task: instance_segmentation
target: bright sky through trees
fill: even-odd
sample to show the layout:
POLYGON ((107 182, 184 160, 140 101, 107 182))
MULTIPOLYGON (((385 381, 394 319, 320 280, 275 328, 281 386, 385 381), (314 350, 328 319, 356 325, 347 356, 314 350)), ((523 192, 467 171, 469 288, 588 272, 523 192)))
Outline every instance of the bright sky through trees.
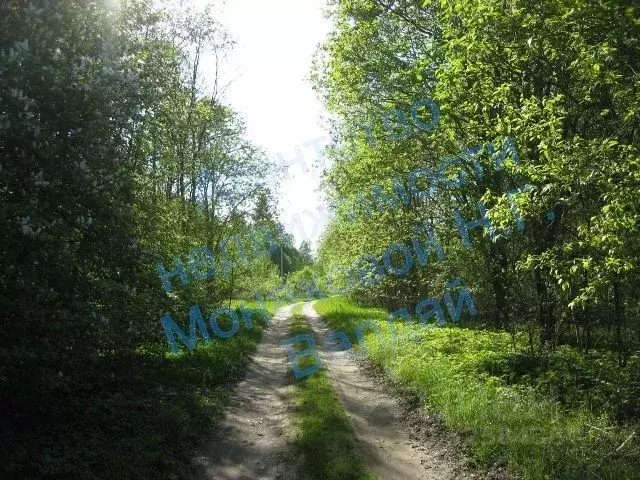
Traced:
MULTIPOLYGON (((318 188, 320 173, 314 166, 316 156, 312 148, 302 145, 326 134, 321 125, 322 108, 307 79, 313 54, 318 44, 326 38, 330 25, 322 13, 324 2, 320 0, 276 0, 269 2, 250 0, 230 0, 220 7, 221 15, 216 17, 238 42, 220 72, 224 84, 231 82, 224 97, 244 118, 247 124, 247 136, 274 157, 281 152, 287 162, 295 159, 295 146, 301 146, 308 171, 305 173, 300 165, 293 165, 281 185, 280 219, 294 236, 298 246, 305 237, 310 237, 314 230, 310 215, 301 215, 304 232, 290 225, 292 216, 306 210, 317 213, 320 202, 318 188)), ((205 66, 205 73, 213 77, 213 62, 205 66)), ((319 227, 311 240, 316 244, 320 231, 319 227)))

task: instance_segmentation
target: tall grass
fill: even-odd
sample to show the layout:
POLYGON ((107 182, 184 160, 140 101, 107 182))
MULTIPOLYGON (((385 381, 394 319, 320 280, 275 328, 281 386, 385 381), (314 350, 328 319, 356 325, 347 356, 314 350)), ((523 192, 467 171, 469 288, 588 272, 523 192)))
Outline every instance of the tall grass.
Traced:
POLYGON ((316 309, 333 328, 348 332, 353 340, 353 326, 367 319, 374 319, 381 326, 382 336, 367 335, 365 342, 368 357, 376 365, 387 370, 393 378, 419 395, 426 405, 443 413, 448 425, 468 435, 474 458, 481 465, 501 464, 527 479, 640 479, 640 447, 637 435, 637 423, 622 427, 614 424, 606 413, 586 409, 574 404, 562 404, 539 389, 542 379, 559 372, 548 371, 540 377, 527 375, 527 361, 537 364, 523 353, 526 347, 525 338, 517 338, 514 352, 509 334, 450 327, 435 328, 416 324, 395 324, 396 334, 391 338, 387 312, 377 309, 362 309, 340 296, 316 301, 316 309))
MULTIPOLYGON (((242 321, 239 333, 231 338, 223 340, 217 338, 209 345, 198 345, 194 352, 184 351, 178 355, 172 355, 166 341, 141 345, 130 356, 101 357, 85 368, 85 378, 70 379, 86 385, 81 396, 75 395, 56 414, 56 424, 25 426, 32 434, 13 439, 23 457, 15 459, 15 465, 4 463, 8 473, 4 478, 76 478, 89 480, 122 479, 191 479, 195 473, 194 460, 199 447, 204 446, 227 406, 232 388, 245 371, 249 356, 261 339, 264 323, 256 314, 253 329, 246 329, 242 321), (37 435, 37 428, 47 428, 48 435, 37 435)), ((268 301, 264 306, 272 315, 279 304, 268 301)), ((258 304, 246 303, 249 308, 258 304)))

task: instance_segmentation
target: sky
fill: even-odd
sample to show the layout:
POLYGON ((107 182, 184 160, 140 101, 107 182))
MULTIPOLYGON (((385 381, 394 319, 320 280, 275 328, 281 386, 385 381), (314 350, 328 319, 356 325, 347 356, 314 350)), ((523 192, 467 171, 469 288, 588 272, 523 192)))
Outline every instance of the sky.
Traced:
MULTIPOLYGON (((324 160, 319 160, 313 141, 320 149, 329 142, 328 132, 322 128, 323 108, 309 82, 311 62, 319 43, 325 40, 330 30, 330 21, 323 17, 323 9, 327 0, 227 0, 224 5, 218 6, 221 14, 218 18, 237 43, 220 72, 223 83, 231 82, 222 98, 246 120, 248 138, 265 150, 270 157, 291 163, 288 172, 281 182, 279 218, 289 233, 293 233, 297 246, 306 238, 315 247, 327 218, 319 190, 320 167, 324 160), (303 156, 297 156, 296 147, 303 156)), ((205 75, 212 74, 213 65, 204 63, 205 75)))

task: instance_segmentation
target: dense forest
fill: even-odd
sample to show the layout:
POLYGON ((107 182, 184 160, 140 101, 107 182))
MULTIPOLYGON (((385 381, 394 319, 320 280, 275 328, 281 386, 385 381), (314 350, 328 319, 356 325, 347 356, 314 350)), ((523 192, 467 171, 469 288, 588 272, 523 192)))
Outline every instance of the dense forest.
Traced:
MULTIPOLYGON (((341 278, 358 303, 421 316, 414 308, 420 299, 470 293, 474 304, 458 319, 446 312, 445 301, 435 314, 423 316, 458 323, 458 327, 509 333, 513 345, 499 360, 482 351, 487 365, 478 369, 504 385, 534 385, 554 402, 609 417, 615 425, 627 425, 634 438, 640 413, 640 307, 636 292, 639 288, 640 206, 636 198, 640 180, 640 10, 630 2, 604 1, 411 1, 355 0, 333 3, 334 31, 315 57, 314 85, 332 114, 335 136, 329 153, 334 163, 325 180, 325 189, 335 212, 320 248, 318 269, 341 278)), ((548 478, 572 478, 596 471, 557 471, 548 478)), ((601 478, 631 478, 631 472, 600 473, 601 478)))
MULTIPOLYGON (((282 286, 282 277, 311 262, 308 247, 299 252, 274 215, 278 167, 244 136, 244 121, 220 99, 216 79, 203 79, 201 63, 205 52, 221 59, 232 45, 226 30, 207 13, 171 5, 158 9, 149 1, 122 1, 118 9, 98 2, 11 0, 0 5, 0 100, 1 290, 3 338, 0 349, 1 468, 18 478, 72 478, 106 478, 92 461, 108 471, 108 461, 98 461, 108 441, 127 432, 126 419, 108 418, 121 409, 142 409, 152 418, 163 417, 166 424, 181 423, 171 399, 181 394, 166 387, 151 400, 125 393, 137 384, 143 390, 161 379, 168 342, 159 320, 166 313, 183 325, 193 303, 209 310, 229 299, 263 297, 282 286), (243 239, 267 236, 279 246, 261 255, 240 254, 243 239), (174 273, 170 293, 158 273, 159 265, 174 273), (174 271, 182 261, 188 277, 184 283, 174 271), (216 275, 203 275, 206 266, 215 269, 216 275)), ((140 466, 146 462, 171 463, 152 447, 159 440, 149 433, 140 466)), ((124 465, 127 442, 115 448, 124 465)), ((178 372, 175 381, 185 381, 178 372)), ((219 382, 228 381, 221 372, 219 382)))
POLYGON ((619 353, 622 364, 640 347, 640 325, 634 292, 637 287, 640 220, 634 193, 639 185, 638 158, 640 107, 638 96, 638 11, 631 6, 624 7, 615 2, 452 2, 426 2, 422 7, 412 2, 353 1, 339 3, 335 32, 318 57, 315 82, 335 117, 340 136, 331 152, 335 164, 327 179, 327 189, 338 213, 328 231, 320 254, 324 266, 351 265, 363 254, 381 255, 390 243, 410 243, 417 225, 435 231, 446 253, 445 259, 397 279, 392 275, 355 293, 358 298, 392 308, 405 305, 418 294, 440 292, 449 276, 461 276, 471 287, 482 315, 475 321, 510 330, 531 329, 533 348, 553 348, 560 342, 575 342, 584 352, 596 346, 607 346, 619 353), (399 208, 359 209, 357 199, 377 205, 369 191, 375 186, 394 196, 396 176, 404 180, 418 167, 445 174, 420 176, 406 191, 411 201, 399 208), (425 97, 439 104, 438 124, 428 132, 415 127, 408 113, 412 103, 425 97), (484 204, 492 228, 470 228, 473 248, 463 248, 452 211, 456 209, 467 222, 482 218, 478 203, 484 204), (513 137, 512 148, 500 148, 504 137, 513 137), (494 168, 500 155, 504 168, 494 168))
MULTIPOLYGON (((225 306, 230 312, 247 305, 274 313, 280 305, 319 296, 318 311, 332 327, 352 334, 357 319, 378 319, 385 330, 411 328, 424 338, 397 354, 373 343, 366 350, 371 362, 445 416, 448 427, 467 433, 477 465, 498 465, 523 478, 640 478, 640 196, 640 6, 619 0, 329 0, 325 9, 333 29, 312 60, 311 83, 327 111, 332 135, 322 187, 331 215, 316 256, 306 241, 298 248, 276 214, 283 167, 247 138, 244 119, 224 99, 220 79, 203 74, 205 57, 219 64, 232 50, 234 40, 207 7, 201 11, 182 2, 35 0, 4 0, 0 5, 0 291, 3 336, 0 345, 0 470, 2 478, 193 478, 193 455, 223 416, 231 394, 268 326, 268 317, 225 342, 197 342, 172 345, 160 319, 169 316, 196 341, 192 305, 208 312, 225 306)), ((297 392, 305 405, 332 397, 325 377, 297 392)), ((317 473, 299 478, 367 478, 362 465, 336 475, 304 461, 317 473)), ((333 437, 316 425, 306 453, 323 451, 316 442, 333 437)), ((290 333, 309 332, 299 312, 290 333)))

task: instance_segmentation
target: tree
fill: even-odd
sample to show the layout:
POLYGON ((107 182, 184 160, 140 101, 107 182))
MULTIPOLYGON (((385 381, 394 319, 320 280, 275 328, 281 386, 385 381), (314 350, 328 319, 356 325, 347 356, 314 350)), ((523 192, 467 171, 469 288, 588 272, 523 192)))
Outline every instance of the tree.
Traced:
MULTIPOLYGON (((160 323, 163 313, 181 314, 195 303, 214 307, 238 291, 238 277, 252 270, 246 264, 229 272, 219 271, 211 282, 195 281, 167 296, 157 271, 158 261, 170 265, 175 257, 185 258, 194 248, 206 246, 220 256, 220 240, 236 233, 246 234, 250 229, 250 209, 273 178, 272 169, 263 152, 244 138, 244 124, 238 115, 218 99, 216 87, 208 88, 202 82, 200 58, 208 48, 221 54, 231 43, 210 15, 169 12, 145 0, 124 1, 109 9, 101 2, 11 0, 0 5, 0 242, 2 277, 0 281, 0 303, 3 308, 3 339, 0 346, 0 410, 3 414, 0 437, 13 438, 10 446, 1 443, 10 460, 2 463, 10 478, 53 476, 79 478, 94 470, 99 427, 81 430, 93 408, 110 410, 130 394, 132 386, 165 360, 166 339, 160 323), (57 442, 67 428, 75 432, 68 444, 57 442), (41 429, 32 431, 24 425, 38 425, 41 429)), ((273 268, 257 269, 265 282, 273 280, 273 268)))
POLYGON ((516 331, 520 324, 537 325, 541 345, 553 347, 570 322, 588 332, 596 326, 609 326, 605 318, 614 318, 618 351, 627 351, 622 340, 628 314, 638 306, 627 294, 636 286, 637 208, 627 190, 637 183, 638 135, 638 99, 631 93, 637 89, 638 22, 633 9, 610 2, 580 3, 561 0, 539 4, 524 1, 424 2, 423 8, 409 1, 357 0, 339 3, 332 11, 336 31, 318 53, 313 72, 316 87, 337 119, 338 144, 331 152, 334 164, 326 179, 326 192, 337 215, 328 227, 318 253, 324 270, 352 266, 365 254, 380 255, 391 242, 409 245, 415 228, 426 225, 436 230, 446 253, 445 261, 428 271, 417 271, 399 280, 387 275, 379 284, 357 287, 353 292, 359 300, 390 305, 439 290, 450 275, 461 275, 471 285, 481 311, 478 320, 516 331), (437 172, 446 158, 455 160, 442 187, 423 197, 412 192, 406 176, 417 167, 437 172), (471 249, 461 248, 459 231, 451 215, 456 208, 464 220, 477 219, 479 201, 484 202, 495 231, 478 228, 471 233, 471 249), (377 210, 371 191, 377 185, 388 192, 399 177, 411 198, 399 209, 377 210), (427 98, 439 104, 440 116, 436 129, 425 131, 407 115, 415 101, 427 98), (493 168, 502 140, 512 137, 519 161, 512 157, 501 169, 493 168), (445 187, 461 169, 468 174, 462 188, 445 187), (483 178, 472 182, 476 165, 482 166, 483 178))

